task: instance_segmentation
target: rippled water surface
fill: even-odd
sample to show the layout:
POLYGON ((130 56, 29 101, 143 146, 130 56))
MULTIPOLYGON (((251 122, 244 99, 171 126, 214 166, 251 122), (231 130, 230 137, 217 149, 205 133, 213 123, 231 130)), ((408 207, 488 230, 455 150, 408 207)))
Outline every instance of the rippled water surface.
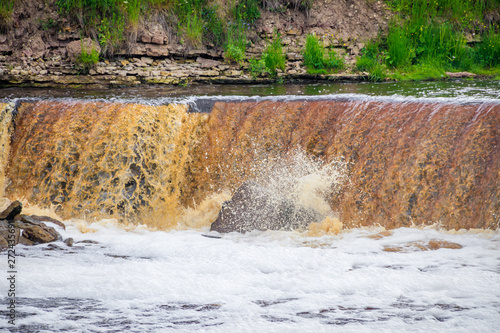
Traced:
POLYGON ((120 99, 135 99, 146 100, 151 99, 174 98, 182 99, 193 96, 309 96, 336 94, 347 95, 358 94, 370 96, 390 96, 401 97, 434 98, 441 97, 450 99, 500 99, 500 80, 457 80, 455 81, 401 82, 374 83, 332 83, 302 84, 246 85, 195 85, 186 87, 160 86, 132 87, 128 88, 76 90, 54 89, 10 88, 0 89, 0 98, 76 98, 113 100, 120 99))

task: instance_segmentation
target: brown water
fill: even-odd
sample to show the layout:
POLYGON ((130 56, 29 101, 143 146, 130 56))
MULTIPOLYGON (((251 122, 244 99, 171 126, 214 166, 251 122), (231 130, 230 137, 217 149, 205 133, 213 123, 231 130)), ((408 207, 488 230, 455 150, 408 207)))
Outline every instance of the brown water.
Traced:
MULTIPOLYGON (((498 228, 500 212, 500 104, 492 102, 459 103, 420 101, 407 102, 373 99, 287 100, 244 99, 236 101, 215 101, 209 113, 189 113, 186 104, 155 105, 77 101, 41 101, 20 103, 9 147, 2 148, 1 153, 8 157, 8 167, 3 163, 8 181, 2 179, 8 198, 24 198, 32 204, 55 207, 64 218, 76 217, 93 218, 114 217, 124 221, 141 222, 167 230, 183 222, 185 226, 206 226, 213 220, 222 202, 245 180, 252 179, 292 197, 304 205, 325 211, 331 218, 323 223, 323 230, 340 222, 346 227, 380 225, 387 228, 438 223, 446 228, 498 228), (197 224, 194 216, 204 221, 197 224)), ((11 136, 7 125, 2 125, 2 139, 11 136)), ((9 123, 10 112, 3 111, 0 121, 9 123)))

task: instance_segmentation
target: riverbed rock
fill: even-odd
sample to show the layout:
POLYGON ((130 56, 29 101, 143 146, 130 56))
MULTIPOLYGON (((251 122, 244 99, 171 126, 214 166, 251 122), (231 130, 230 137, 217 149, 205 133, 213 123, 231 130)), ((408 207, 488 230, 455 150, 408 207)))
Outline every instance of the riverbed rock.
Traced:
POLYGON ((1 214, 0 212, 0 220, 13 220, 15 216, 21 213, 22 209, 22 203, 16 200, 17 201, 12 202, 1 214))
POLYGON ((244 233, 254 230, 285 230, 304 229, 312 222, 319 222, 322 218, 321 214, 312 210, 307 210, 294 204, 295 203, 274 192, 252 181, 243 184, 236 190, 231 200, 224 202, 217 218, 211 226, 211 231, 215 231, 223 233, 234 232, 244 233))
POLYGON ((45 216, 32 215, 28 217, 32 220, 35 220, 41 223, 44 222, 50 222, 64 229, 66 229, 65 224, 60 221, 50 217, 46 216, 45 216))
POLYGON ((0 237, 4 239, 8 244, 9 241, 14 245, 15 245, 19 243, 20 234, 20 230, 19 229, 14 227, 10 227, 7 220, 1 220, 0 223, 0 237))
POLYGON ((43 243, 47 243, 58 240, 60 236, 54 228, 46 226, 46 225, 42 223, 39 225, 32 225, 23 230, 22 236, 36 244, 43 243))
POLYGON ((0 236, 0 250, 4 250, 8 248, 8 243, 6 239, 2 236, 0 236))

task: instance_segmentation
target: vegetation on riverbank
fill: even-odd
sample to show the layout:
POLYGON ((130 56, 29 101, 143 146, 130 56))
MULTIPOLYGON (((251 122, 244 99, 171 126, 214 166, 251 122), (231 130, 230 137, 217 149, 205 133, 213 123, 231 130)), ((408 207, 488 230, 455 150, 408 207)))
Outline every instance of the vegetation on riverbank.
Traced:
MULTIPOLYGON (((60 16, 68 19, 68 25, 62 20, 47 19, 40 23, 41 29, 59 31, 75 31, 73 27, 78 26, 77 36, 90 37, 101 45, 100 55, 83 53, 76 60, 77 65, 83 66, 86 73, 99 60, 113 59, 117 55, 131 54, 136 43, 170 44, 165 52, 151 55, 158 58, 166 57, 170 51, 178 46, 182 49, 190 51, 205 47, 215 52, 208 56, 217 58, 222 55, 227 62, 235 64, 255 78, 265 76, 278 79, 282 70, 313 74, 330 74, 338 72, 367 72, 371 81, 379 81, 387 79, 408 80, 437 79, 446 77, 446 72, 466 71, 485 76, 500 76, 500 0, 384 0, 394 13, 390 21, 385 21, 379 36, 370 41, 351 39, 346 47, 345 38, 325 34, 323 29, 317 36, 315 30, 299 30, 292 35, 285 34, 285 41, 276 30, 272 38, 270 31, 258 27, 267 19, 255 23, 267 11, 282 13, 291 8, 305 12, 313 6, 313 0, 301 1, 281 0, 65 0, 54 0, 60 16), (160 42, 152 40, 157 25, 162 32, 160 42), (300 38, 302 43, 294 43, 294 49, 290 52, 290 38, 300 38), (361 41, 365 45, 353 65, 354 57, 362 46, 361 41), (150 40, 144 39, 144 31, 150 34, 150 40), (287 66, 287 53, 292 55, 287 66), (259 35, 254 32, 257 26, 259 35)), ((0 29, 7 29, 10 24, 9 17, 17 0, 0 0, 0 29)), ((280 26, 280 32, 289 32, 280 26)))
POLYGON ((380 35, 365 46, 361 56, 357 58, 356 66, 358 70, 370 72, 370 80, 379 81, 387 77, 394 79, 407 80, 435 79, 444 77, 446 72, 467 71, 482 75, 500 76, 500 26, 490 18, 498 13, 500 0, 393 0, 388 2, 398 14, 393 19, 389 24, 389 30, 386 36, 380 35), (467 36, 473 41, 467 42, 467 36))

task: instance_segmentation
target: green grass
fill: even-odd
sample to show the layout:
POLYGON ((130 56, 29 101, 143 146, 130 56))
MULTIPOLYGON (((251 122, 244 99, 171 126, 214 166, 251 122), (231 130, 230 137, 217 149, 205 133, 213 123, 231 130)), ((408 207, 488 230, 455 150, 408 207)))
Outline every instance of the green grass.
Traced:
POLYGON ((0 31, 4 31, 6 30, 11 26, 12 22, 12 13, 14 5, 14 0, 0 0, 0 31))
POLYGON ((226 39, 226 24, 224 20, 220 16, 218 13, 220 7, 216 4, 214 4, 204 8, 202 12, 202 17, 205 23, 204 28, 204 36, 207 41, 213 43, 215 46, 220 47, 224 46, 226 39))
MULTIPOLYGON (((225 47, 233 59, 240 59, 244 58, 246 39, 241 37, 241 32, 235 33, 234 26, 245 27, 243 33, 244 35, 260 16, 259 0, 235 0, 229 2, 230 9, 221 10, 217 2, 205 0, 68 0, 56 0, 60 15, 65 15, 80 26, 82 36, 98 37, 104 56, 112 57, 119 46, 125 44, 127 36, 135 36, 131 32, 137 31, 141 17, 147 15, 154 15, 162 17, 163 23, 169 25, 178 32, 180 39, 190 46, 199 47, 203 42, 212 43, 217 47, 225 47), (245 39, 245 47, 243 47, 241 39, 245 39)), ((15 0, 0 0, 0 19, 3 14, 2 10, 8 7, 15 0)))
POLYGON ((308 73, 313 74, 327 74, 340 69, 344 68, 344 59, 337 56, 334 50, 330 50, 325 55, 325 49, 323 45, 315 35, 311 34, 306 37, 306 42, 305 47, 303 53, 304 61, 304 65, 306 66, 308 73))
POLYGON ((384 63, 390 70, 388 77, 399 80, 415 80, 438 79, 445 77, 445 71, 469 71, 479 74, 487 68, 494 68, 500 64, 500 26, 493 24, 485 23, 485 17, 494 17, 499 14, 500 0, 392 0, 387 2, 397 13, 390 23, 388 32, 386 36, 380 36, 367 43, 356 63, 356 70, 373 72, 373 78, 377 78, 376 72, 381 72, 384 63), (478 44, 468 44, 465 37, 466 33, 474 33, 481 36, 482 42, 478 44))
POLYGON ((394 68, 397 67, 405 67, 410 66, 415 55, 414 45, 412 45, 412 41, 408 38, 406 28, 397 23, 393 22, 390 26, 389 31, 387 38, 387 52, 386 61, 387 65, 394 68))
POLYGON ((421 63, 408 68, 403 70, 397 69, 392 73, 387 75, 389 78, 398 80, 399 81, 414 81, 433 80, 446 78, 445 69, 432 63, 421 63))
POLYGON ((476 49, 476 60, 484 66, 489 68, 494 67, 500 65, 500 32, 495 32, 495 27, 490 27, 483 36, 483 39, 476 49))

